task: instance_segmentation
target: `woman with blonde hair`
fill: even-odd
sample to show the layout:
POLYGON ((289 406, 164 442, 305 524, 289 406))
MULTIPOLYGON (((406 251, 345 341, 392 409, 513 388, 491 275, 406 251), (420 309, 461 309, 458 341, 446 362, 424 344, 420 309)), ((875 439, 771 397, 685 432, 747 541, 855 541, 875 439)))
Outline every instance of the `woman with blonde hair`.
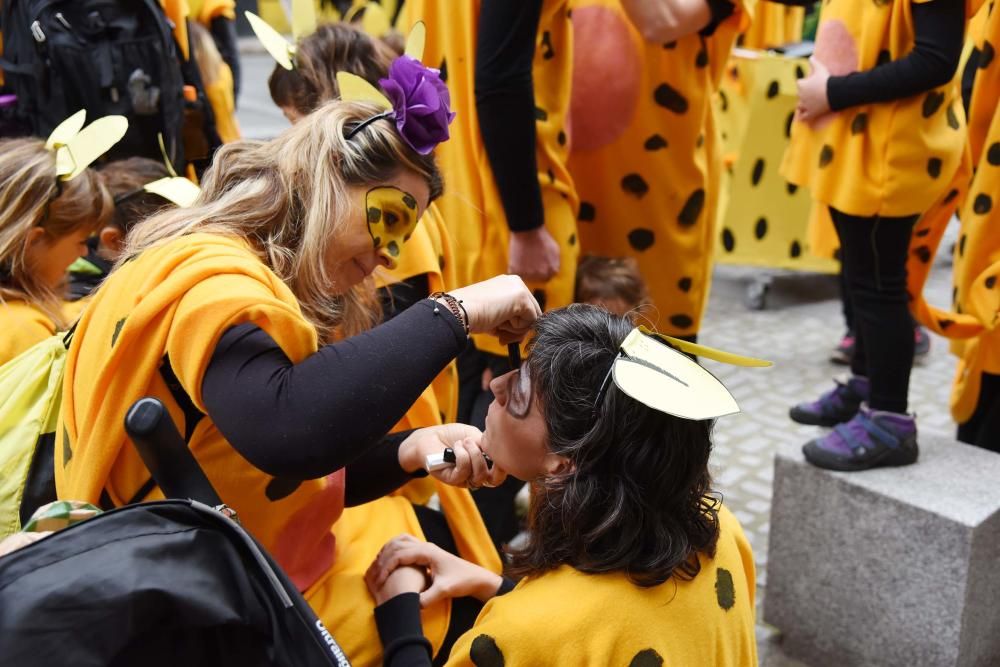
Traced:
POLYGON ((0 141, 0 284, 0 364, 5 363, 30 347, 68 325, 62 310, 61 294, 67 269, 76 258, 86 253, 85 240, 96 229, 106 224, 114 211, 111 197, 99 178, 92 170, 86 169, 75 178, 63 179, 57 176, 56 150, 47 148, 45 140, 30 138, 0 141))
MULTIPOLYGON (((396 82, 402 91, 392 112, 366 102, 329 103, 270 142, 237 142, 221 148, 203 180, 201 196, 191 208, 168 211, 142 222, 131 232, 123 260, 97 293, 81 320, 68 357, 56 458, 58 495, 112 506, 160 496, 135 451, 128 445, 121 420, 132 401, 149 394, 163 400, 182 427, 190 449, 223 500, 238 511, 243 524, 271 551, 341 643, 353 664, 372 664, 382 659, 373 620, 362 609, 372 606, 354 544, 331 532, 344 508, 378 498, 424 472, 425 456, 452 448, 455 466, 432 473, 440 480, 457 485, 499 484, 504 474, 480 453, 477 430, 452 424, 385 436, 427 385, 464 348, 469 332, 492 332, 506 341, 521 338, 541 311, 520 279, 504 276, 421 301, 385 324, 371 328, 377 316, 369 277, 378 267, 394 267, 423 210, 441 193, 442 184, 430 150, 446 136, 450 113, 446 91, 432 72, 412 60, 396 82), (417 101, 435 113, 411 113, 417 101)), ((449 604, 429 609, 425 621, 439 644, 446 632, 449 604)), ((367 527, 390 535, 399 533, 400 523, 367 527)))

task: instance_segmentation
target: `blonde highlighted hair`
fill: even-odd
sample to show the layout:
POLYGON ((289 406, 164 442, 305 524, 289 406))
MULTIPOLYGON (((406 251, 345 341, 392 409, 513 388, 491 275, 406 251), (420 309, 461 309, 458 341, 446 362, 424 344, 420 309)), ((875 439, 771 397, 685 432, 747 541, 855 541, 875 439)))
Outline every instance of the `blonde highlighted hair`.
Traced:
POLYGON ((196 232, 219 234, 248 240, 262 261, 292 289, 307 319, 314 325, 322 341, 328 342, 340 335, 350 336, 373 326, 379 319, 374 287, 370 280, 345 291, 337 289, 325 260, 328 249, 347 230, 353 216, 365 216, 363 201, 351 201, 350 187, 366 188, 389 181, 404 170, 410 170, 427 180, 431 201, 442 194, 442 179, 432 156, 420 156, 402 140, 390 119, 374 121, 348 140, 346 133, 381 110, 371 103, 330 102, 271 141, 241 141, 225 145, 216 153, 213 164, 203 178, 201 195, 192 207, 164 212, 137 224, 129 234, 122 262, 145 249, 196 232))
POLYGON ((113 200, 98 175, 91 168, 69 181, 57 180, 55 152, 46 148, 44 141, 36 138, 0 140, 0 300, 24 300, 43 311, 59 328, 65 328, 66 322, 61 310, 61 295, 33 274, 27 260, 27 240, 32 228, 41 227, 52 241, 83 230, 95 230, 108 223, 113 213, 113 200))

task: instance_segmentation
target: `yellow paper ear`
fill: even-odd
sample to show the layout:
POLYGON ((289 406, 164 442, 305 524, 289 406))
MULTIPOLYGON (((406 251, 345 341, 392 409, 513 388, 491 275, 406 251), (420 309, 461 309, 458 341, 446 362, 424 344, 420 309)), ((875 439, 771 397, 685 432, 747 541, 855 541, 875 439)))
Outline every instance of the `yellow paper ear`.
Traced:
POLYGON ((245 15, 252 29, 259 40, 268 52, 285 70, 293 70, 292 57, 296 48, 291 44, 269 24, 252 12, 246 10, 245 15))
POLYGON ((293 37, 297 40, 302 37, 310 34, 316 30, 317 24, 316 10, 314 0, 292 0, 292 31, 293 37))
POLYGON ((390 18, 390 23, 392 17, 396 16, 397 11, 398 7, 398 0, 382 0, 381 6, 386 15, 390 18))
POLYGON ((358 14, 366 5, 366 0, 354 0, 353 4, 344 12, 343 21, 349 23, 353 22, 358 14))
POLYGON ((70 180, 76 177, 113 146, 124 136, 128 128, 128 120, 123 116, 106 116, 95 121, 78 133, 57 150, 56 160, 57 176, 63 180, 70 180))
POLYGON ((392 110, 392 104, 382 93, 371 84, 362 78, 344 71, 339 71, 336 76, 341 98, 345 101, 363 101, 372 102, 386 110, 392 110))
POLYGON ((644 334, 656 337, 672 347, 686 353, 733 365, 748 367, 769 367, 773 365, 771 361, 743 356, 676 338, 655 332, 642 325, 637 328, 644 334))
POLYGON ((405 55, 409 56, 417 60, 422 62, 423 54, 425 49, 426 37, 426 26, 422 21, 418 21, 413 26, 406 40, 405 55))
POLYGON ((45 144, 47 149, 52 150, 64 145, 70 140, 78 134, 83 127, 86 117, 86 109, 81 109, 63 121, 52 131, 45 144))
POLYGON ((363 31, 372 36, 378 38, 385 36, 391 29, 391 24, 389 16, 379 3, 369 2, 365 6, 365 12, 361 24, 363 31))
POLYGON ((186 178, 178 177, 166 177, 143 186, 145 191, 156 194, 170 201, 179 207, 183 208, 190 207, 198 197, 201 191, 199 187, 186 178))

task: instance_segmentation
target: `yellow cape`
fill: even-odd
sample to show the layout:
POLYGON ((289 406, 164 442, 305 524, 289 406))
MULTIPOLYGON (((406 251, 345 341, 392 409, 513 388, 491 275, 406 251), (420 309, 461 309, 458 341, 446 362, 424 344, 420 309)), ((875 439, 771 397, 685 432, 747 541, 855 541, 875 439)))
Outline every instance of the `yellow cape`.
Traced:
POLYGON ((0 365, 4 364, 34 345, 44 340, 55 333, 55 325, 50 318, 33 306, 23 300, 11 300, 0 303, 0 349, 0 365))

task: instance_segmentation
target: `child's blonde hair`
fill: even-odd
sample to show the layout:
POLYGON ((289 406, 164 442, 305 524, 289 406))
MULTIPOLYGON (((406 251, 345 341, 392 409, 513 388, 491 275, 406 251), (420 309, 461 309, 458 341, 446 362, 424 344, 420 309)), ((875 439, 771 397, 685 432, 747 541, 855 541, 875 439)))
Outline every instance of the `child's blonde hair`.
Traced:
POLYGON ((113 213, 112 198, 96 173, 91 168, 69 181, 57 180, 55 152, 46 148, 43 140, 35 138, 0 140, 0 300, 25 300, 41 310, 61 329, 66 325, 59 294, 31 273, 26 261, 27 239, 32 229, 39 226, 54 240, 82 230, 95 230, 108 223, 113 213))
POLYGON ((575 301, 579 303, 612 302, 619 301, 624 305, 626 311, 633 311, 649 304, 648 291, 635 258, 612 258, 588 255, 580 260, 576 276, 575 301))

